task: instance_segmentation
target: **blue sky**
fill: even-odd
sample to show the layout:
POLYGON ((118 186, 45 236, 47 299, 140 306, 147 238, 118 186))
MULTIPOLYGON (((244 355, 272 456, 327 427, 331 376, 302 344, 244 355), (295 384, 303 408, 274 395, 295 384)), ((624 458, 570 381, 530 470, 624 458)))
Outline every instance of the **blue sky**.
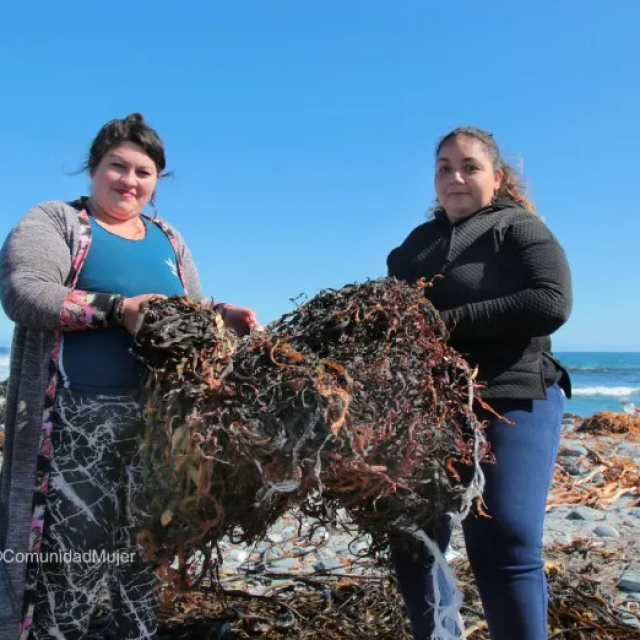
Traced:
MULTIPOLYGON (((446 131, 463 123, 492 130, 509 158, 523 162, 525 176, 542 215, 567 250, 573 272, 575 303, 571 320, 555 337, 556 350, 640 350, 638 150, 640 141, 640 52, 634 44, 640 19, 640 3, 561 0, 434 3, 423 0, 325 0, 321 2, 249 0, 139 4, 69 1, 59 2, 5 3, 0 12, 0 235, 2 239, 31 206, 45 199, 73 199, 88 191, 88 177, 67 175, 80 166, 94 135, 106 120, 140 110, 163 137, 175 177, 159 187, 159 213, 180 228, 195 256, 207 295, 255 308, 264 323, 291 309, 293 296, 385 274, 385 257, 423 218, 433 195, 432 178, 434 141, 446 131)), ((9 344, 12 324, 0 314, 0 344, 9 344)))

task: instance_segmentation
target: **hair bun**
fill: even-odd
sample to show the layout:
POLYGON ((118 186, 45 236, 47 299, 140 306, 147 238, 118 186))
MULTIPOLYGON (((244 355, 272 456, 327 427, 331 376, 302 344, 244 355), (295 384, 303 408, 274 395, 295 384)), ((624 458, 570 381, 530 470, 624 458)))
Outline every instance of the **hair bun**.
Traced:
POLYGON ((129 124, 136 125, 141 125, 145 124, 145 120, 143 115, 137 112, 135 112, 130 114, 125 118, 125 122, 129 124))

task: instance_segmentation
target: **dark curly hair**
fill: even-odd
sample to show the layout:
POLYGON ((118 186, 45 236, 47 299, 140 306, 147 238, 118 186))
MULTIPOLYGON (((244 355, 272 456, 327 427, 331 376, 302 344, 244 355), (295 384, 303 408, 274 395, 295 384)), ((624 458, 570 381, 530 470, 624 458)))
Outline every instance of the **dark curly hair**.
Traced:
MULTIPOLYGON (((495 172, 502 170, 503 174, 502 182, 495 196, 495 200, 504 199, 511 199, 528 211, 535 214, 537 209, 531 200, 526 194, 526 188, 518 172, 503 159, 500 150, 491 133, 472 126, 463 126, 452 130, 439 140, 436 147, 436 158, 445 143, 458 137, 465 137, 479 141, 485 148, 492 162, 495 172)), ((442 207, 437 202, 432 211, 441 211, 442 207)))
POLYGON ((91 145, 88 158, 82 168, 92 175, 105 155, 114 148, 124 143, 128 142, 138 145, 153 160, 160 178, 166 166, 166 162, 164 146, 157 132, 146 123, 144 117, 139 113, 133 113, 122 119, 114 119, 105 124, 100 130, 91 145))

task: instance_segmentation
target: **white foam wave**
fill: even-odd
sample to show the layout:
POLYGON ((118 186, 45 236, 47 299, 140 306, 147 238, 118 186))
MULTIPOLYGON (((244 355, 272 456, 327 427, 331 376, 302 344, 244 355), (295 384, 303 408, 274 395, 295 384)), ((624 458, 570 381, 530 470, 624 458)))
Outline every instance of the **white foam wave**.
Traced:
POLYGON ((618 386, 614 387, 602 386, 597 386, 593 387, 586 387, 573 389, 573 395, 580 396, 598 396, 621 397, 628 397, 640 392, 640 387, 636 387, 618 386))

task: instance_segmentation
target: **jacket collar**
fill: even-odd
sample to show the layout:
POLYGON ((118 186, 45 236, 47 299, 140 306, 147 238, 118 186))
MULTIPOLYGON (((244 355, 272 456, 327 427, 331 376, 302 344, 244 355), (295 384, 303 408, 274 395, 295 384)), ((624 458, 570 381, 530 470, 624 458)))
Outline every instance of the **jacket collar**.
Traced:
POLYGON ((468 217, 454 223, 450 223, 448 217, 443 209, 439 209, 434 212, 434 219, 448 222, 453 226, 458 225, 477 216, 481 216, 506 209, 519 208, 521 205, 510 199, 506 198, 504 199, 496 200, 489 205, 478 210, 468 217))

